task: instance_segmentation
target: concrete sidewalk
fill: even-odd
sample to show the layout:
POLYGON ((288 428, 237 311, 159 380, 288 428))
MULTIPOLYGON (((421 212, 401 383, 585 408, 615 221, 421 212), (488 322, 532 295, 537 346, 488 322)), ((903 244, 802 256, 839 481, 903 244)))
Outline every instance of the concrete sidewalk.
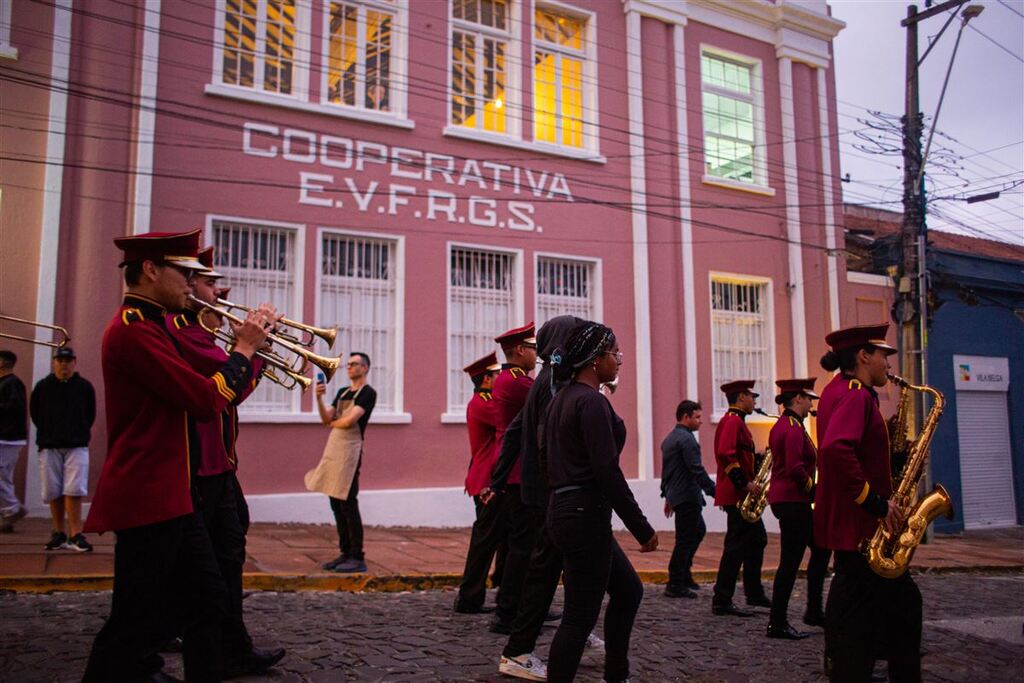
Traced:
MULTIPOLYGON (((342 590, 392 591, 426 589, 458 584, 469 540, 468 528, 367 528, 365 542, 368 574, 344 575, 321 571, 320 565, 338 554, 334 526, 322 525, 257 523, 249 530, 246 569, 246 587, 255 590, 342 590)), ((0 535, 0 591, 107 590, 112 585, 114 535, 90 536, 96 551, 87 554, 68 550, 46 552, 43 547, 50 535, 49 520, 32 518, 20 521, 14 533, 0 535)), ((918 548, 912 566, 917 571, 1024 570, 1024 526, 1005 529, 967 532, 956 536, 937 536, 934 542, 918 548)), ((670 532, 659 532, 660 548, 655 553, 639 554, 635 540, 623 531, 617 538, 645 582, 663 583, 674 540, 670 532)), ((708 533, 693 564, 697 581, 713 581, 725 534, 708 533)), ((779 536, 770 533, 764 564, 765 575, 771 575, 778 563, 779 536)))

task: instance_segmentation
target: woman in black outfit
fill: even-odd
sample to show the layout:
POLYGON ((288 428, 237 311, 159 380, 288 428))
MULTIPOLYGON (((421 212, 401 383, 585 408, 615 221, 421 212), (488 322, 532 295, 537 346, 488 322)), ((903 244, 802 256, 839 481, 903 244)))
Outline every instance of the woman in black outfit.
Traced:
POLYGON ((547 523, 553 541, 563 555, 564 614, 551 646, 548 665, 548 680, 557 683, 574 680, 587 637, 596 624, 605 592, 610 596, 605 618, 604 636, 606 643, 605 681, 620 682, 629 677, 628 650, 631 630, 644 591, 637 574, 612 535, 611 514, 614 509, 641 546, 641 553, 657 549, 658 537, 635 501, 617 461, 626 438, 626 428, 598 387, 616 378, 622 357, 612 329, 591 321, 577 327, 564 349, 556 351, 551 358, 555 379, 567 383, 553 398, 544 428, 549 482, 552 490, 547 523))

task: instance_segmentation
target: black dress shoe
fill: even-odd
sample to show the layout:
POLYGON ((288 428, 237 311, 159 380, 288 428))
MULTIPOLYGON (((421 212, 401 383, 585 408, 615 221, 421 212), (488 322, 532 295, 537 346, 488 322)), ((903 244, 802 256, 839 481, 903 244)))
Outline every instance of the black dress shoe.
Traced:
POLYGON ((684 587, 690 590, 695 591, 700 589, 700 585, 691 579, 683 583, 684 587))
POLYGON ((767 637, 776 639, 799 640, 809 637, 809 633, 798 631, 788 624, 780 626, 769 624, 767 628, 767 637))
POLYGON ((665 597, 672 598, 684 598, 693 599, 697 598, 697 594, 685 587, 667 586, 664 592, 665 597))
POLYGON ((803 618, 803 623, 810 626, 825 627, 825 616, 822 610, 820 609, 806 611, 803 618))
POLYGON ((512 622, 497 618, 492 621, 489 627, 489 631, 493 633, 505 635, 511 635, 513 628, 512 622))
POLYGON ((464 614, 481 614, 490 613, 494 611, 496 607, 483 605, 477 606, 473 606, 462 604, 457 597, 453 607, 453 612, 464 614))
POLYGON ((712 605, 712 614, 717 616, 753 617, 756 613, 741 608, 732 603, 724 605, 712 605))
POLYGON ((286 652, 283 648, 263 649, 253 647, 249 652, 241 656, 228 660, 225 665, 223 677, 228 679, 242 676, 260 674, 265 672, 271 668, 285 656, 286 652))
POLYGON ((746 598, 746 605, 753 607, 761 607, 770 608, 772 605, 771 601, 766 595, 762 595, 751 598, 746 598))
POLYGON ((564 614, 561 612, 557 612, 549 610, 547 614, 544 618, 544 622, 551 622, 560 620, 564 614))

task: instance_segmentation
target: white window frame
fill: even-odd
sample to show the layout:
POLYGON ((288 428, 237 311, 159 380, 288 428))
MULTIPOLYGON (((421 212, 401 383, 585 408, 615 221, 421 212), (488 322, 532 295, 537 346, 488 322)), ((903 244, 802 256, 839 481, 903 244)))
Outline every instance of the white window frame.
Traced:
POLYGON ((330 48, 330 7, 332 0, 323 0, 321 24, 322 30, 320 64, 320 102, 322 106, 343 111, 354 112, 385 121, 406 118, 409 86, 408 75, 408 43, 409 25, 408 0, 395 0, 389 3, 378 0, 334 0, 339 3, 353 5, 359 8, 360 21, 357 36, 360 60, 357 70, 356 91, 356 106, 333 102, 328 99, 329 60, 330 48), (389 101, 391 108, 387 111, 366 108, 363 104, 365 88, 365 18, 367 9, 390 12, 395 16, 391 32, 391 46, 390 67, 391 71, 389 101))
MULTIPOLYGON (((756 58, 702 43, 699 54, 701 58, 706 55, 715 58, 733 62, 748 67, 751 72, 751 102, 754 116, 753 166, 754 182, 748 182, 707 174, 703 100, 701 103, 701 147, 704 154, 702 161, 702 181, 707 184, 774 196, 775 192, 769 185, 767 165, 764 95, 764 76, 762 60, 756 58)), ((701 63, 699 75, 700 93, 710 92, 735 99, 742 99, 742 95, 737 92, 705 84, 701 63)))
MULTIPOLYGON (((711 423, 718 423, 729 408, 722 411, 715 409, 715 397, 721 394, 720 385, 714 371, 714 350, 713 346, 714 326, 713 284, 715 280, 733 281, 739 284, 766 286, 764 300, 766 308, 764 313, 767 329, 767 336, 770 344, 767 354, 769 367, 767 381, 770 387, 763 387, 759 401, 767 398, 767 393, 777 377, 776 359, 777 347, 775 331, 773 280, 768 277, 719 271, 708 271, 708 304, 709 356, 708 360, 711 371, 712 390, 711 411, 711 423)), ((775 423, 773 418, 754 413, 745 418, 748 423, 761 424, 775 423)))
MULTIPOLYGON (((447 0, 446 35, 446 108, 445 133, 474 140, 491 141, 522 140, 522 89, 521 78, 523 31, 522 10, 525 0, 509 0, 508 22, 509 26, 507 32, 453 18, 453 0, 447 0), (474 129, 452 123, 452 111, 453 85, 451 76, 453 55, 452 42, 453 33, 456 29, 482 37, 490 37, 506 40, 508 47, 506 54, 506 101, 504 105, 506 112, 506 133, 487 131, 482 128, 482 106, 480 110, 481 127, 474 129)), ((482 89, 483 49, 477 49, 481 57, 477 63, 477 85, 482 89)))
MULTIPOLYGON (((395 408, 392 412, 372 412, 370 420, 370 424, 408 424, 412 422, 412 415, 404 410, 404 379, 405 291, 405 235, 370 232, 363 232, 320 225, 317 230, 316 262, 316 270, 314 300, 315 310, 319 313, 323 293, 322 278, 323 239, 325 235, 341 235, 369 239, 389 241, 394 243, 395 291, 395 356, 391 361, 395 370, 394 404, 395 408)), ((346 321, 320 321, 324 324, 336 324, 344 325, 346 321)), ((372 374, 369 383, 373 387, 372 374)), ((338 372, 345 371, 343 366, 338 372)))
MULTIPOLYGON (((599 154, 600 133, 597 84, 599 83, 597 51, 597 13, 555 0, 531 0, 529 30, 530 28, 530 56, 529 60, 531 89, 532 124, 531 137, 539 150, 584 152, 592 154, 599 154), (538 46, 534 34, 535 13, 538 8, 545 8, 583 20, 585 24, 584 38, 584 49, 579 51, 548 43, 543 44, 543 48, 561 55, 580 58, 584 61, 582 75, 583 97, 582 127, 583 135, 583 146, 578 148, 558 143, 552 143, 536 140, 536 84, 534 54, 538 46)), ((560 118, 560 108, 561 100, 559 98, 559 111, 555 116, 560 118)), ((561 130, 559 123, 559 135, 561 130)))
MULTIPOLYGON (((18 50, 10 44, 10 38, 13 8, 12 10, 13 0, 0 0, 0 59, 17 60, 18 56, 18 50)), ((62 11, 60 7, 56 7, 55 11, 62 11)))
MULTIPOLYGON (((271 302, 287 317, 302 317, 304 297, 305 267, 305 244, 306 224, 270 220, 249 216, 235 216, 223 214, 206 214, 204 237, 206 244, 214 244, 213 222, 225 222, 249 224, 256 226, 289 230, 294 233, 295 265, 294 279, 295 283, 293 300, 289 302, 271 302)), ((270 413, 246 412, 244 401, 239 407, 238 414, 240 423, 311 422, 312 412, 302 410, 302 392, 291 391, 291 410, 270 413)), ((254 306, 262 302, 237 302, 247 305, 254 306)), ((231 285, 230 278, 226 284, 231 285)), ((317 415, 315 421, 320 421, 317 415)))
POLYGON ((554 259, 578 262, 592 266, 593 290, 593 321, 602 323, 604 319, 603 312, 603 258, 551 252, 533 252, 533 270, 534 276, 533 289, 534 311, 533 318, 539 325, 541 324, 539 308, 539 294, 537 290, 539 265, 542 258, 554 259))
MULTIPOLYGON (((461 248, 493 253, 508 254, 512 257, 512 271, 516 280, 513 287, 513 313, 516 320, 523 321, 525 312, 524 299, 524 250, 477 243, 450 241, 446 243, 445 254, 446 265, 445 272, 445 313, 446 319, 445 346, 447 350, 452 332, 451 318, 449 311, 451 296, 451 250, 461 248)), ((454 406, 448 405, 449 388, 448 383, 454 369, 451 365, 451 357, 446 353, 447 359, 445 371, 445 412, 441 414, 440 421, 445 424, 466 424, 465 406, 454 406)), ((496 337, 506 330, 495 330, 496 337)), ((504 362, 499 349, 498 351, 499 361, 504 362)))

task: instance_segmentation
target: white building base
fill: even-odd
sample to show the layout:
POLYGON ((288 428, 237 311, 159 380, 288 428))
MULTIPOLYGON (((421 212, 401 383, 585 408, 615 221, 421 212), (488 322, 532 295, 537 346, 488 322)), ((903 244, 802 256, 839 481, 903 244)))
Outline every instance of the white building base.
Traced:
MULTIPOLYGON (((474 507, 469 497, 465 495, 461 487, 365 490, 359 492, 360 509, 364 524, 368 526, 442 527, 470 527, 474 520, 474 507)), ((333 517, 325 496, 321 494, 303 492, 299 493, 252 495, 247 496, 252 522, 333 523, 333 517)), ((674 529, 674 522, 663 515, 664 500, 660 496, 660 479, 649 480, 629 480, 630 485, 638 502, 655 529, 670 531, 674 529)), ((704 519, 709 532, 724 532, 726 528, 726 514, 709 501, 704 510, 704 519)), ((777 520, 767 510, 763 520, 769 532, 778 532, 777 520)), ((617 517, 613 515, 613 526, 617 529, 625 528, 617 517)))

